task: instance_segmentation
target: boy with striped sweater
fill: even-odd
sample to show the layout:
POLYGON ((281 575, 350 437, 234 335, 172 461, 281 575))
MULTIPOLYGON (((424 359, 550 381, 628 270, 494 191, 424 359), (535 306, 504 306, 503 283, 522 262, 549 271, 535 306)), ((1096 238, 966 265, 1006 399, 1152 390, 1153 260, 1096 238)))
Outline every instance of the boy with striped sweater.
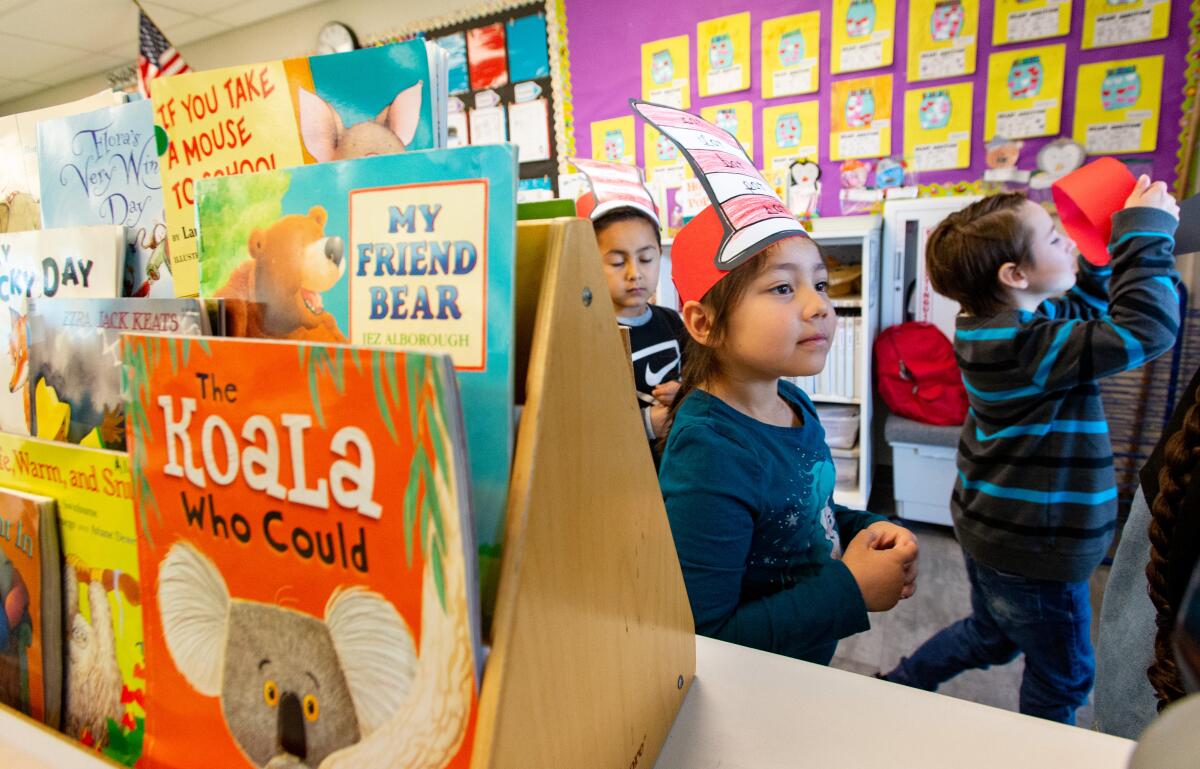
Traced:
POLYGON ((1178 207, 1162 183, 1143 176, 1113 221, 1110 265, 1101 269, 1073 256, 1074 243, 1056 229, 1046 210, 1015 193, 992 196, 946 218, 929 237, 926 258, 933 288, 962 304, 954 344, 971 405, 958 448, 958 477, 950 504, 971 587, 972 614, 937 633, 884 678, 931 691, 964 670, 1006 663, 1025 653, 1025 669, 1020 691, 1020 712, 1072 724, 1076 709, 1085 702, 1094 678, 1088 579, 1106 552, 1115 528, 1117 497, 1111 447, 1097 379, 1141 366, 1171 348, 1179 328, 1177 282, 1173 254, 1178 207))

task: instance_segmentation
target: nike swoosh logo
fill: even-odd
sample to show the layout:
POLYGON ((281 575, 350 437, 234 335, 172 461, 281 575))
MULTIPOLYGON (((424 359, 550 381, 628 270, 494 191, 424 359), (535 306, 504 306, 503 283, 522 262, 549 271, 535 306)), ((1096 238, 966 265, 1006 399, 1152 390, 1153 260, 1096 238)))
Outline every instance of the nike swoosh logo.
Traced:
POLYGON ((648 364, 645 375, 646 383, 651 386, 657 386, 662 383, 668 373, 680 365, 680 358, 676 357, 672 362, 660 369, 651 369, 648 364))

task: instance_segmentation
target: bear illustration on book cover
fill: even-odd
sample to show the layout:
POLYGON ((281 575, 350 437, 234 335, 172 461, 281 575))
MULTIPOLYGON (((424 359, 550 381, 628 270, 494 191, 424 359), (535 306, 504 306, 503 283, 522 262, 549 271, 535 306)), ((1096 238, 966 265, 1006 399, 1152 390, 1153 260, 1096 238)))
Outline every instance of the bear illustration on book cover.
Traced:
POLYGON ((132 388, 128 404, 146 618, 146 735, 143 767, 402 767, 416 769, 468 766, 474 729, 480 644, 479 617, 461 413, 450 361, 444 356, 278 341, 127 335, 124 342, 125 374, 132 388))

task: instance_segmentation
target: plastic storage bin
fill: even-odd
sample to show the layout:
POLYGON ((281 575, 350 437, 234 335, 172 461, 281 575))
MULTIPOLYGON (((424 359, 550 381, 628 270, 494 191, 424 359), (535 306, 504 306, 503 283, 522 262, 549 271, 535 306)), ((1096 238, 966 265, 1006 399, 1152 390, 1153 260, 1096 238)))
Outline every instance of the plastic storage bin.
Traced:
POLYGON ((859 408, 855 406, 846 406, 822 404, 817 404, 817 410, 820 421, 826 433, 826 440, 831 449, 852 449, 857 445, 859 428, 859 408))
POLYGON ((854 489, 858 486, 859 457, 856 451, 830 448, 836 472, 835 487, 839 489, 854 489))
POLYGON ((942 446, 899 443, 893 443, 895 499, 896 512, 901 518, 950 526, 952 522, 949 507, 957 472, 956 461, 956 448, 942 446))

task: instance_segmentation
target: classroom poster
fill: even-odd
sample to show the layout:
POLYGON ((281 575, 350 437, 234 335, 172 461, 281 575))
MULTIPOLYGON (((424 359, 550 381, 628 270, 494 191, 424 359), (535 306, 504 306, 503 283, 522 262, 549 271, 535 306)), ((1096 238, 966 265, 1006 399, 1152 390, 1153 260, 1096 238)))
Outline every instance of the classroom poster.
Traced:
POLYGON ((688 34, 645 43, 641 45, 642 63, 642 98, 650 102, 685 109, 690 107, 690 68, 689 63, 690 43, 688 34))
POLYGON ((909 8, 907 78, 909 82, 947 78, 975 73, 979 11, 979 0, 911 0, 909 8))
POLYGON ((636 142, 635 123, 632 115, 594 122, 591 125, 592 159, 636 165, 636 142))
POLYGON ((966 168, 970 166, 974 86, 972 82, 909 89, 905 94, 904 157, 909 167, 915 172, 966 168))
POLYGON ((829 155, 831 160, 884 157, 891 154, 891 120, 893 75, 880 76, 838 81, 833 84, 831 98, 829 155))
POLYGON ((816 11, 765 20, 761 28, 761 98, 768 99, 817 92, 819 85, 820 36, 820 11, 816 11))
POLYGON ((750 12, 743 12, 699 22, 697 28, 698 89, 700 97, 747 90, 750 86, 750 12))
POLYGON ((708 107, 701 109, 701 116, 734 136, 745 150, 747 155, 753 160, 754 137, 753 116, 753 104, 749 101, 742 101, 708 107))
POLYGON ((1071 0, 995 0, 992 42, 995 46, 1066 35, 1070 31, 1071 9, 1071 0))
POLYGON ((504 24, 497 22, 496 23, 469 30, 466 34, 467 53, 471 91, 499 87, 509 83, 504 24))
POLYGON ((1060 129, 1065 63, 1065 45, 1055 45, 992 53, 989 60, 986 112, 985 142, 998 135, 1008 139, 1015 139, 1059 134, 1060 129))
POLYGON ((509 65, 509 74, 513 82, 517 82, 539 78, 548 77, 550 72, 546 20, 544 13, 538 13, 506 21, 506 41, 509 65))
POLYGON ((1081 48, 1089 49, 1113 46, 1166 38, 1169 31, 1171 0, 1085 0, 1081 48))
POLYGON ((1079 66, 1077 77, 1073 138, 1091 154, 1111 154, 1154 151, 1156 147, 1163 76, 1164 60, 1162 55, 1149 57, 1101 62, 1079 66))
POLYGON ((762 164, 764 170, 788 166, 794 160, 800 158, 817 159, 821 133, 819 101, 813 100, 764 108, 762 112, 763 157, 762 164))
POLYGON ((674 143, 662 133, 648 124, 643 124, 644 143, 643 164, 648 182, 654 182, 664 187, 680 187, 691 173, 690 167, 674 143))
POLYGON ((468 70, 466 38, 464 33, 460 32, 434 39, 434 42, 447 52, 448 56, 447 83, 448 94, 462 93, 470 90, 470 86, 468 70))
POLYGON ((834 74, 872 69, 891 65, 893 61, 895 18, 895 0, 833 0, 832 20, 832 47, 831 70, 834 74))

